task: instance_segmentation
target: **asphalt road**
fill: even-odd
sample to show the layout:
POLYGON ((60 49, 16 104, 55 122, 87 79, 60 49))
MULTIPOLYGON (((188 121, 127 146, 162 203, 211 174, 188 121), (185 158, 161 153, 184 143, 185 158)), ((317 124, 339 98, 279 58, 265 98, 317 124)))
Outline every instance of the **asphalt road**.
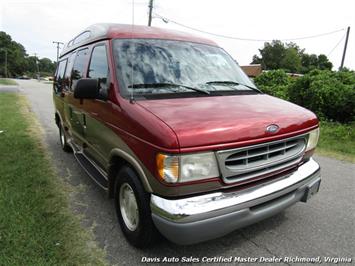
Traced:
MULTIPOLYGON (((181 259, 190 256, 201 259, 205 257, 241 257, 245 258, 252 257, 316 257, 320 256, 323 261, 325 257, 351 257, 354 265, 355 253, 355 182, 355 164, 318 156, 315 157, 322 167, 322 182, 320 192, 307 204, 299 203, 274 217, 234 232, 222 238, 191 246, 178 246, 164 240, 155 246, 143 251, 131 247, 124 238, 119 228, 116 217, 112 200, 108 200, 105 195, 81 168, 72 155, 63 152, 60 147, 57 128, 54 122, 54 108, 52 102, 51 85, 41 83, 31 80, 18 80, 20 92, 25 94, 31 102, 32 110, 37 116, 45 132, 45 141, 47 145, 55 166, 61 178, 71 185, 75 192, 71 198, 71 206, 74 212, 83 216, 83 226, 92 230, 99 246, 106 250, 108 261, 113 264, 122 265, 139 265, 144 257, 155 258, 173 257, 181 259)), ((222 263, 210 263, 210 265, 219 265, 222 263)), ((274 264, 270 262, 264 265, 274 264)))

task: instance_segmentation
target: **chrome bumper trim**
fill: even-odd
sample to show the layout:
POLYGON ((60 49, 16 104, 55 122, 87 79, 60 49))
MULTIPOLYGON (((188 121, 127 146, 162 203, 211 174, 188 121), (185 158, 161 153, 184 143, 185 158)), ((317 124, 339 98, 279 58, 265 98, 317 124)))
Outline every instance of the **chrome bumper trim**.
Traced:
POLYGON ((151 210, 153 215, 174 223, 179 223, 179 224, 195 222, 216 217, 248 208, 264 203, 282 196, 295 190, 313 181, 320 178, 319 165, 311 158, 310 160, 299 167, 297 171, 277 179, 238 191, 225 193, 221 192, 211 193, 199 196, 190 197, 181 199, 166 199, 155 195, 151 195, 151 210))

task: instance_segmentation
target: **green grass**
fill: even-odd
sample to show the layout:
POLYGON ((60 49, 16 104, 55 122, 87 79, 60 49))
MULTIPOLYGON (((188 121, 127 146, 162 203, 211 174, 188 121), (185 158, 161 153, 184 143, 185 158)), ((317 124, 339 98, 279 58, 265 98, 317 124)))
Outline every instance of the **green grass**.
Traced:
POLYGON ((322 121, 320 124, 320 137, 317 150, 316 148, 316 152, 321 155, 330 156, 339 159, 355 162, 355 123, 349 124, 342 124, 334 122, 328 122, 322 121))
POLYGON ((25 97, 11 93, 0 93, 0 133, 0 163, 0 265, 105 265, 104 252, 96 246, 91 233, 80 226, 80 220, 69 210, 68 201, 69 188, 56 176, 40 139, 41 135, 38 124, 29 110, 25 97))
POLYGON ((0 78, 0 85, 18 85, 16 82, 10 79, 0 78))

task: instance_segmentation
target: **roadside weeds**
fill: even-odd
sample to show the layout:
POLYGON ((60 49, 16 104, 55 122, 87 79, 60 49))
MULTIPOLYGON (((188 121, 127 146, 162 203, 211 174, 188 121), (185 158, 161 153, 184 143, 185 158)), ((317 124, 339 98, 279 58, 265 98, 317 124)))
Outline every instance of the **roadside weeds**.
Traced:
POLYGON ((320 137, 318 145, 316 149, 316 153, 320 155, 325 156, 331 157, 339 160, 343 160, 355 163, 355 123, 343 124, 335 122, 321 121, 320 124, 320 137))
POLYGON ((30 110, 29 104, 24 96, 12 93, 0 93, 0 130, 4 131, 0 136, 0 219, 0 261, 6 265, 106 265, 105 252, 97 246, 93 239, 92 232, 83 228, 80 224, 80 218, 69 209, 69 195, 71 188, 56 175, 49 156, 42 141, 43 135, 43 130, 30 110))
POLYGON ((18 85, 15 81, 10 79, 0 78, 0 85, 14 85, 14 86, 18 85))

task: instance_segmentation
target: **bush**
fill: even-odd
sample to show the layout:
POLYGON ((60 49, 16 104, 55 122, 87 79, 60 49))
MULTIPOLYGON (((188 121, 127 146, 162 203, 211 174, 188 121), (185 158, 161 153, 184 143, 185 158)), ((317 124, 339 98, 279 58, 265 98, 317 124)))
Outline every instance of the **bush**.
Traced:
POLYGON ((290 84, 288 91, 288 99, 293 102, 309 109, 316 113, 321 119, 325 119, 333 121, 346 122, 354 121, 355 115, 355 72, 349 71, 333 72, 326 70, 314 70, 302 77, 297 79, 294 83, 290 84))
POLYGON ((288 94, 288 88, 293 81, 293 79, 287 75, 285 71, 283 70, 270 70, 272 71, 264 72, 258 76, 254 79, 255 84, 265 93, 269 94, 273 96, 281 98, 287 100, 289 99, 288 94))
POLYGON ((350 122, 355 120, 355 72, 347 70, 337 72, 333 72, 328 70, 314 70, 303 76, 304 77, 293 78, 289 76, 282 70, 273 70, 263 73, 255 78, 254 82, 263 92, 295 103, 309 109, 317 114, 320 119, 325 120, 343 122, 350 122))

